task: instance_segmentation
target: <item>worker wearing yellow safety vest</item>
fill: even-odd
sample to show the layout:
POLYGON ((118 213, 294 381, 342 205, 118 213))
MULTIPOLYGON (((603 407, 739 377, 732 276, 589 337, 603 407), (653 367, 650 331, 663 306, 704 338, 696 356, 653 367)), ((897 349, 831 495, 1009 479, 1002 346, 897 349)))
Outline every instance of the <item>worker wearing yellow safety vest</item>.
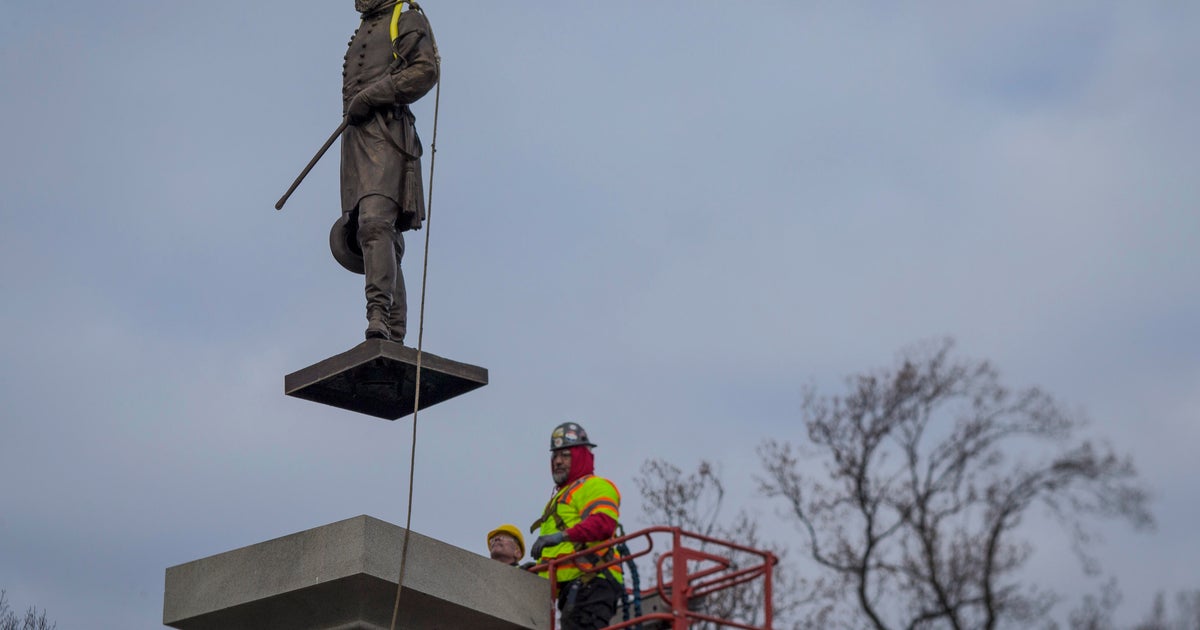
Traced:
MULTIPOLYGON (((618 551, 605 543, 613 539, 618 526, 620 495, 615 485, 607 479, 594 475, 593 445, 583 427, 572 421, 555 427, 551 437, 551 471, 556 488, 541 517, 531 526, 530 531, 540 534, 530 549, 532 558, 539 563, 587 549, 596 551, 556 567, 555 577, 559 584, 558 604, 564 630, 596 630, 608 626, 615 613, 617 601, 623 590, 620 563, 598 571, 594 567, 618 558, 618 551)), ((549 578, 548 570, 539 574, 549 578)))

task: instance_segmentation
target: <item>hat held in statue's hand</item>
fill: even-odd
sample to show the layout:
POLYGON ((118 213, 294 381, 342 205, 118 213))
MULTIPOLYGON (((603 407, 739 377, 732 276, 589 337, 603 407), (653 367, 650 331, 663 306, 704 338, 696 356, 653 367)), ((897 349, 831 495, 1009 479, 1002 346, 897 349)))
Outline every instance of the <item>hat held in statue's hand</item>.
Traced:
POLYGON ((357 221, 350 222, 351 214, 341 214, 337 221, 332 226, 329 237, 331 252, 339 264, 349 271, 358 274, 364 274, 364 266, 363 255, 357 237, 357 221))

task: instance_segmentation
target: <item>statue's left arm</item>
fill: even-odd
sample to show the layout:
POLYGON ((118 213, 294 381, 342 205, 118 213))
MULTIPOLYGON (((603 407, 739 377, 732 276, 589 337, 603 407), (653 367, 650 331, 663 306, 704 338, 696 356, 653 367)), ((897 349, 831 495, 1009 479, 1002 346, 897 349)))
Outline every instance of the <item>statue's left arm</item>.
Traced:
POLYGON ((425 17, 417 11, 406 11, 400 19, 397 38, 393 43, 393 50, 397 56, 389 71, 354 96, 348 107, 348 116, 352 124, 358 124, 369 118, 372 110, 410 104, 427 94, 437 82, 439 72, 436 48, 431 30, 425 17))
POLYGON ((399 25, 399 34, 393 46, 394 51, 403 62, 397 70, 391 73, 394 103, 404 105, 411 104, 429 92, 437 82, 439 72, 436 47, 428 21, 421 12, 409 11, 402 15, 399 25))

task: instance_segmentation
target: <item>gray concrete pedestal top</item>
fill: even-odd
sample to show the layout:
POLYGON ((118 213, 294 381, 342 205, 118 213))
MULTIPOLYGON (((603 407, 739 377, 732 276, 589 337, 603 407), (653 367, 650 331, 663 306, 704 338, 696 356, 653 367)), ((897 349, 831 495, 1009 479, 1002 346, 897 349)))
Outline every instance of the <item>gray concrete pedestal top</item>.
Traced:
MULTIPOLYGON (((404 528, 364 515, 168 568, 166 572, 163 624, 183 630, 386 630, 391 624, 404 528)), ((506 629, 549 629, 551 608, 549 583, 535 575, 413 532, 410 536, 405 581, 397 627, 411 630, 439 628, 506 629)))

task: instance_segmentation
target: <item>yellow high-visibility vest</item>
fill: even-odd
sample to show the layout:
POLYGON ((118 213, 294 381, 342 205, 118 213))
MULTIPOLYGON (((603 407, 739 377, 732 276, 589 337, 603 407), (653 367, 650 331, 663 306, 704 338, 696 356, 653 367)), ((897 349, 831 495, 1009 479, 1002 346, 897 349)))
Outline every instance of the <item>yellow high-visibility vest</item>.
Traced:
MULTIPOLYGON (((547 505, 540 523, 539 535, 553 534, 573 527, 592 514, 604 514, 619 522, 620 493, 610 480, 592 475, 587 475, 559 490, 547 505)), ((561 582, 573 580, 587 573, 592 573, 592 567, 619 557, 619 552, 606 541, 579 543, 566 541, 543 549, 541 559, 533 558, 539 562, 566 555, 585 549, 597 549, 595 554, 580 557, 566 564, 556 567, 556 579, 561 582)), ((621 564, 616 564, 606 570, 620 584, 623 578, 621 564)), ((540 576, 549 578, 549 571, 541 571, 540 576)))

